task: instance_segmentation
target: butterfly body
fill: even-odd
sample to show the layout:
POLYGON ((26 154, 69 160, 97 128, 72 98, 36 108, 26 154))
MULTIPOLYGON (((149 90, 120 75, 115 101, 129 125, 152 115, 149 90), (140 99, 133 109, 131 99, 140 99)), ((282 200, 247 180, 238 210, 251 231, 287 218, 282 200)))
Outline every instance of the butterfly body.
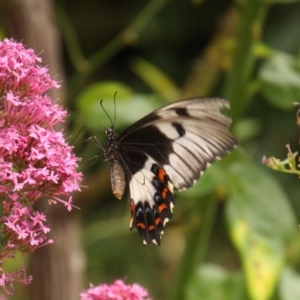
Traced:
POLYGON ((119 136, 115 132, 113 128, 106 130, 107 138, 104 148, 104 154, 111 167, 111 180, 113 192, 116 197, 121 199, 128 184, 129 188, 131 216, 130 229, 136 228, 146 244, 156 243, 158 246, 166 223, 172 216, 174 203, 174 190, 181 190, 189 187, 195 183, 209 164, 232 149, 236 143, 235 139, 230 133, 228 129, 231 120, 219 111, 223 108, 230 108, 226 100, 218 98, 195 98, 176 102, 163 107, 146 116, 132 125, 119 136))
POLYGON ((111 182, 113 194, 119 199, 121 199, 125 191, 126 187, 126 178, 124 170, 121 164, 120 165, 118 150, 118 144, 117 140, 118 136, 114 130, 114 129, 110 127, 106 131, 107 138, 106 142, 104 146, 104 153, 105 159, 109 162, 111 171, 111 182))

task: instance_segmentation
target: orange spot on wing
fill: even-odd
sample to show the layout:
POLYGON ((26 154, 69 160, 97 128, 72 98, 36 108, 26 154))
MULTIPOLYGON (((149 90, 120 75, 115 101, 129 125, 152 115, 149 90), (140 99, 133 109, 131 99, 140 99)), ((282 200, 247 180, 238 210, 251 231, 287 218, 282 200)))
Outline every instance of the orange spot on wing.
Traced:
POLYGON ((158 210, 160 214, 164 209, 167 209, 167 206, 164 204, 162 204, 158 206, 158 210))
POLYGON ((166 172, 162 169, 161 168, 158 170, 158 174, 157 175, 159 179, 163 182, 164 180, 164 176, 165 178, 166 172))
POLYGON ((141 227, 139 228, 145 229, 145 224, 143 223, 138 223, 137 222, 136 227, 141 227))
POLYGON ((136 210, 135 209, 135 205, 133 200, 131 200, 130 205, 131 212, 132 211, 136 210))
POLYGON ((155 223, 157 226, 160 222, 161 224, 161 217, 160 219, 159 217, 155 219, 155 223))
POLYGON ((167 198, 167 194, 169 190, 167 190, 169 189, 165 187, 162 191, 162 198, 165 199, 167 198))
POLYGON ((148 228, 149 232, 150 231, 155 229, 154 225, 150 225, 148 228))
POLYGON ((133 201, 130 202, 131 217, 133 218, 135 213, 135 205, 133 201))

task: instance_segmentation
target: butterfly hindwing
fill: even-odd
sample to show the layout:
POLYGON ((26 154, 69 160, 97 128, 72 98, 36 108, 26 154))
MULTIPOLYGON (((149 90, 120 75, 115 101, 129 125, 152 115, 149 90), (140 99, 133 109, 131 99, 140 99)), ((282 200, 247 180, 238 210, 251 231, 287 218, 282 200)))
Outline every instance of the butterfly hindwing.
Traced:
POLYGON ((109 133, 105 149, 105 156, 112 166, 119 164, 123 168, 129 189, 130 195, 131 218, 130 229, 136 227, 146 244, 155 243, 160 245, 160 238, 166 222, 172 217, 172 211, 174 204, 173 190, 181 190, 189 187, 197 181, 203 172, 216 158, 220 158, 236 145, 236 140, 229 132, 230 119, 222 114, 219 110, 230 107, 226 100, 218 98, 196 98, 181 101, 162 107, 133 124, 122 134, 118 138, 115 134, 111 140, 109 133))
POLYGON ((134 174, 132 176, 129 183, 131 215, 130 229, 137 228, 145 243, 148 244, 152 242, 159 245, 160 243, 160 237, 166 222, 172 217, 172 212, 174 204, 173 186, 166 172, 155 163, 152 158, 147 157, 147 160, 143 168, 134 174))

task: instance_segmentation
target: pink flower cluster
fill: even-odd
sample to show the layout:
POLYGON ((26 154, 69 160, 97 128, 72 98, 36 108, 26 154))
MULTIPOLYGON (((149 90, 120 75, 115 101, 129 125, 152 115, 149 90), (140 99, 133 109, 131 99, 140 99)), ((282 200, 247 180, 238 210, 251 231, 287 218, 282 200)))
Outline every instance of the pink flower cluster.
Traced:
POLYGON ((116 280, 113 284, 109 285, 105 284, 100 285, 96 287, 92 287, 87 291, 80 294, 81 300, 149 300, 151 299, 146 289, 137 284, 130 285, 126 285, 122 280, 116 280))
MULTIPOLYGON (((2 226, 1 233, 5 242, 0 253, 0 266, 7 257, 11 257, 14 250, 30 252, 41 246, 53 242, 47 239, 46 234, 50 229, 44 225, 46 218, 44 214, 34 211, 31 205, 42 195, 46 196, 51 203, 62 202, 67 206, 68 210, 72 210, 72 192, 80 189, 79 185, 83 174, 76 172, 78 160, 72 152, 72 148, 64 140, 62 132, 55 131, 53 126, 63 121, 67 114, 62 107, 52 102, 51 98, 44 93, 52 87, 59 88, 57 82, 51 79, 47 68, 40 66, 41 59, 36 57, 32 49, 25 49, 22 44, 10 39, 6 39, 0 43, 0 197, 3 207, 3 215, 0 219, 2 226)), ((7 286, 11 282, 0 280, 0 286, 7 286)))

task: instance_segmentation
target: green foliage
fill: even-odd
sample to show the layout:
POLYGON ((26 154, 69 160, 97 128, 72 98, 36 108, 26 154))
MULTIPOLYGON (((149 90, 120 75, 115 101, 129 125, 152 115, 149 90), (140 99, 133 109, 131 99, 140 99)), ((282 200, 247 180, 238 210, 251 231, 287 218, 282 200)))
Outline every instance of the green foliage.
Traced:
POLYGON ((189 284, 186 289, 186 300, 198 300, 199 296, 204 299, 225 300, 248 300, 248 298, 242 274, 235 272, 231 272, 217 265, 211 264, 203 264, 202 267, 197 269, 193 275, 189 284))
MULTIPOLYGON (((113 98, 116 91, 116 127, 124 127, 163 104, 159 99, 174 101, 182 93, 190 95, 187 87, 207 82, 206 92, 213 95, 223 85, 224 94, 230 100, 232 109, 229 113, 233 118, 232 130, 241 142, 238 149, 208 170, 195 187, 183 193, 177 194, 174 218, 167 226, 161 247, 144 247, 136 234, 129 234, 123 226, 129 216, 126 208, 116 201, 105 201, 110 193, 108 185, 101 186, 101 178, 98 185, 105 197, 91 206, 84 231, 84 241, 88 255, 88 279, 94 283, 111 281, 118 277, 126 276, 129 282, 134 281, 146 285, 155 299, 256 300, 293 300, 299 298, 300 275, 287 264, 291 252, 297 252, 299 237, 296 219, 300 213, 292 209, 289 192, 260 161, 264 153, 260 146, 259 136, 263 134, 267 117, 272 118, 272 108, 283 111, 290 109, 293 101, 299 100, 300 74, 299 58, 291 54, 281 52, 265 44, 261 34, 270 8, 269 3, 288 3, 294 1, 273 1, 249 0, 240 2, 239 21, 235 27, 237 35, 216 34, 217 38, 209 45, 192 72, 196 75, 185 74, 189 81, 178 85, 169 71, 164 70, 162 60, 174 65, 181 63, 172 57, 171 52, 164 52, 168 41, 162 41, 161 54, 158 59, 148 47, 151 40, 151 30, 147 31, 149 39, 145 44, 142 33, 147 21, 151 29, 159 24, 143 17, 146 10, 151 9, 153 18, 159 18, 156 14, 160 9, 155 2, 145 8, 135 20, 144 20, 140 29, 136 21, 129 24, 118 36, 89 58, 80 58, 87 66, 82 71, 77 67, 76 75, 71 82, 70 90, 74 91, 84 83, 97 67, 102 69, 104 62, 110 62, 122 48, 126 48, 134 33, 137 43, 144 46, 144 58, 135 55, 128 57, 127 68, 138 77, 131 80, 95 80, 77 93, 75 102, 81 124, 104 129, 112 124, 98 103, 103 99, 103 107, 114 123, 115 105, 113 98), (206 70, 212 54, 216 61, 212 78, 206 70), (222 238, 225 234, 227 241, 221 250, 213 244, 222 238), (219 81, 222 66, 226 66, 226 81, 219 81), (220 258, 207 264, 208 257, 220 258), (231 257, 227 262, 223 258, 226 252, 231 257), (217 215, 223 206, 221 219, 217 215), (201 76, 206 79, 199 82, 201 76), (217 228, 223 228, 218 234, 217 228)), ((280 147, 286 142, 283 136, 274 147, 280 147)), ((197 8, 206 5, 208 1, 197 1, 197 8)), ((83 53, 79 50, 73 49, 72 53, 83 53)), ((278 159, 277 164, 285 165, 278 159)), ((294 260, 296 265, 300 258, 294 260)))
MULTIPOLYGON (((88 14, 91 24, 101 24, 96 29, 84 30, 89 23, 82 27, 82 2, 72 2, 72 9, 59 7, 57 14, 65 42, 69 66, 68 95, 73 136, 85 125, 88 137, 99 134, 95 128, 104 130, 116 120, 115 128, 124 128, 144 115, 166 103, 195 95, 191 87, 200 87, 209 96, 227 97, 231 104, 232 130, 240 142, 238 149, 210 168, 195 187, 177 194, 173 219, 167 224, 161 247, 143 245, 137 233, 129 233, 128 226, 130 216, 127 203, 113 199, 109 182, 109 169, 102 164, 85 169, 86 185, 91 187, 77 204, 82 208, 83 222, 83 243, 87 256, 86 284, 109 283, 118 278, 125 278, 129 283, 136 282, 145 286, 154 299, 257 300, 300 300, 300 276, 297 271, 300 265, 299 234, 297 224, 300 218, 299 187, 286 178, 287 174, 276 174, 260 163, 264 155, 286 155, 280 151, 286 143, 298 144, 297 128, 282 122, 283 117, 293 120, 295 113, 288 115, 294 101, 300 101, 300 60, 295 54, 299 49, 292 48, 288 53, 269 45, 263 33, 284 48, 273 27, 277 20, 272 14, 273 8, 281 18, 282 27, 289 19, 289 12, 300 8, 293 0, 249 0, 231 1, 224 10, 224 1, 183 1, 178 9, 179 2, 154 0, 149 2, 131 1, 131 5, 94 2, 110 8, 98 10, 104 15, 97 16, 91 7, 88 14), (280 137, 274 128, 286 128, 280 137), (217 8, 222 12, 222 19, 213 10, 217 8), (206 21, 209 25, 201 33, 206 21), (286 136, 292 136, 294 140, 288 141, 286 136), (264 153, 271 148, 275 153, 264 153), (102 99, 104 110, 99 106, 102 99), (77 4, 80 8, 74 13, 77 4), (216 30, 213 36, 211 27, 216 30)), ((289 152, 287 161, 275 158, 265 159, 264 163, 273 169, 299 175, 297 156, 289 152)), ((294 31, 284 33, 292 45, 299 43, 300 25, 299 20, 294 31)), ((104 134, 98 138, 103 143, 104 134)))
POLYGON ((227 186, 230 186, 229 202, 227 208, 226 215, 229 228, 229 233, 235 246, 239 252, 242 262, 249 292, 251 299, 269 299, 273 293, 286 258, 285 249, 285 244, 296 234, 297 226, 294 215, 288 203, 288 199, 276 181, 270 177, 264 168, 256 165, 244 158, 236 156, 233 158, 226 176, 228 181, 227 186))
POLYGON ((275 52, 270 58, 265 61, 262 66, 258 75, 261 84, 260 88, 262 93, 267 100, 271 102, 271 104, 279 108, 284 109, 289 109, 292 107, 292 103, 300 100, 300 59, 293 56, 282 53, 275 52))
POLYGON ((299 283, 300 279, 299 273, 297 273, 292 269, 288 266, 287 265, 283 271, 282 270, 281 280, 279 286, 279 294, 282 300, 283 299, 292 300, 296 300, 300 298, 300 287, 299 283))
POLYGON ((113 123, 116 116, 117 126, 124 126, 139 119, 141 115, 145 115, 156 108, 158 103, 154 95, 137 94, 126 85, 118 82, 111 82, 102 82, 93 84, 84 89, 82 93, 79 94, 77 102, 78 109, 83 117, 85 122, 94 127, 105 129, 112 125, 108 117, 109 116, 113 123), (100 105, 100 100, 103 100, 103 107, 108 114, 107 118, 98 116, 101 114, 105 114, 100 105), (114 96, 116 97, 116 102, 112 101, 114 96), (136 108, 133 110, 129 109, 132 107, 136 108), (130 111, 130 114, 125 112, 130 111))

